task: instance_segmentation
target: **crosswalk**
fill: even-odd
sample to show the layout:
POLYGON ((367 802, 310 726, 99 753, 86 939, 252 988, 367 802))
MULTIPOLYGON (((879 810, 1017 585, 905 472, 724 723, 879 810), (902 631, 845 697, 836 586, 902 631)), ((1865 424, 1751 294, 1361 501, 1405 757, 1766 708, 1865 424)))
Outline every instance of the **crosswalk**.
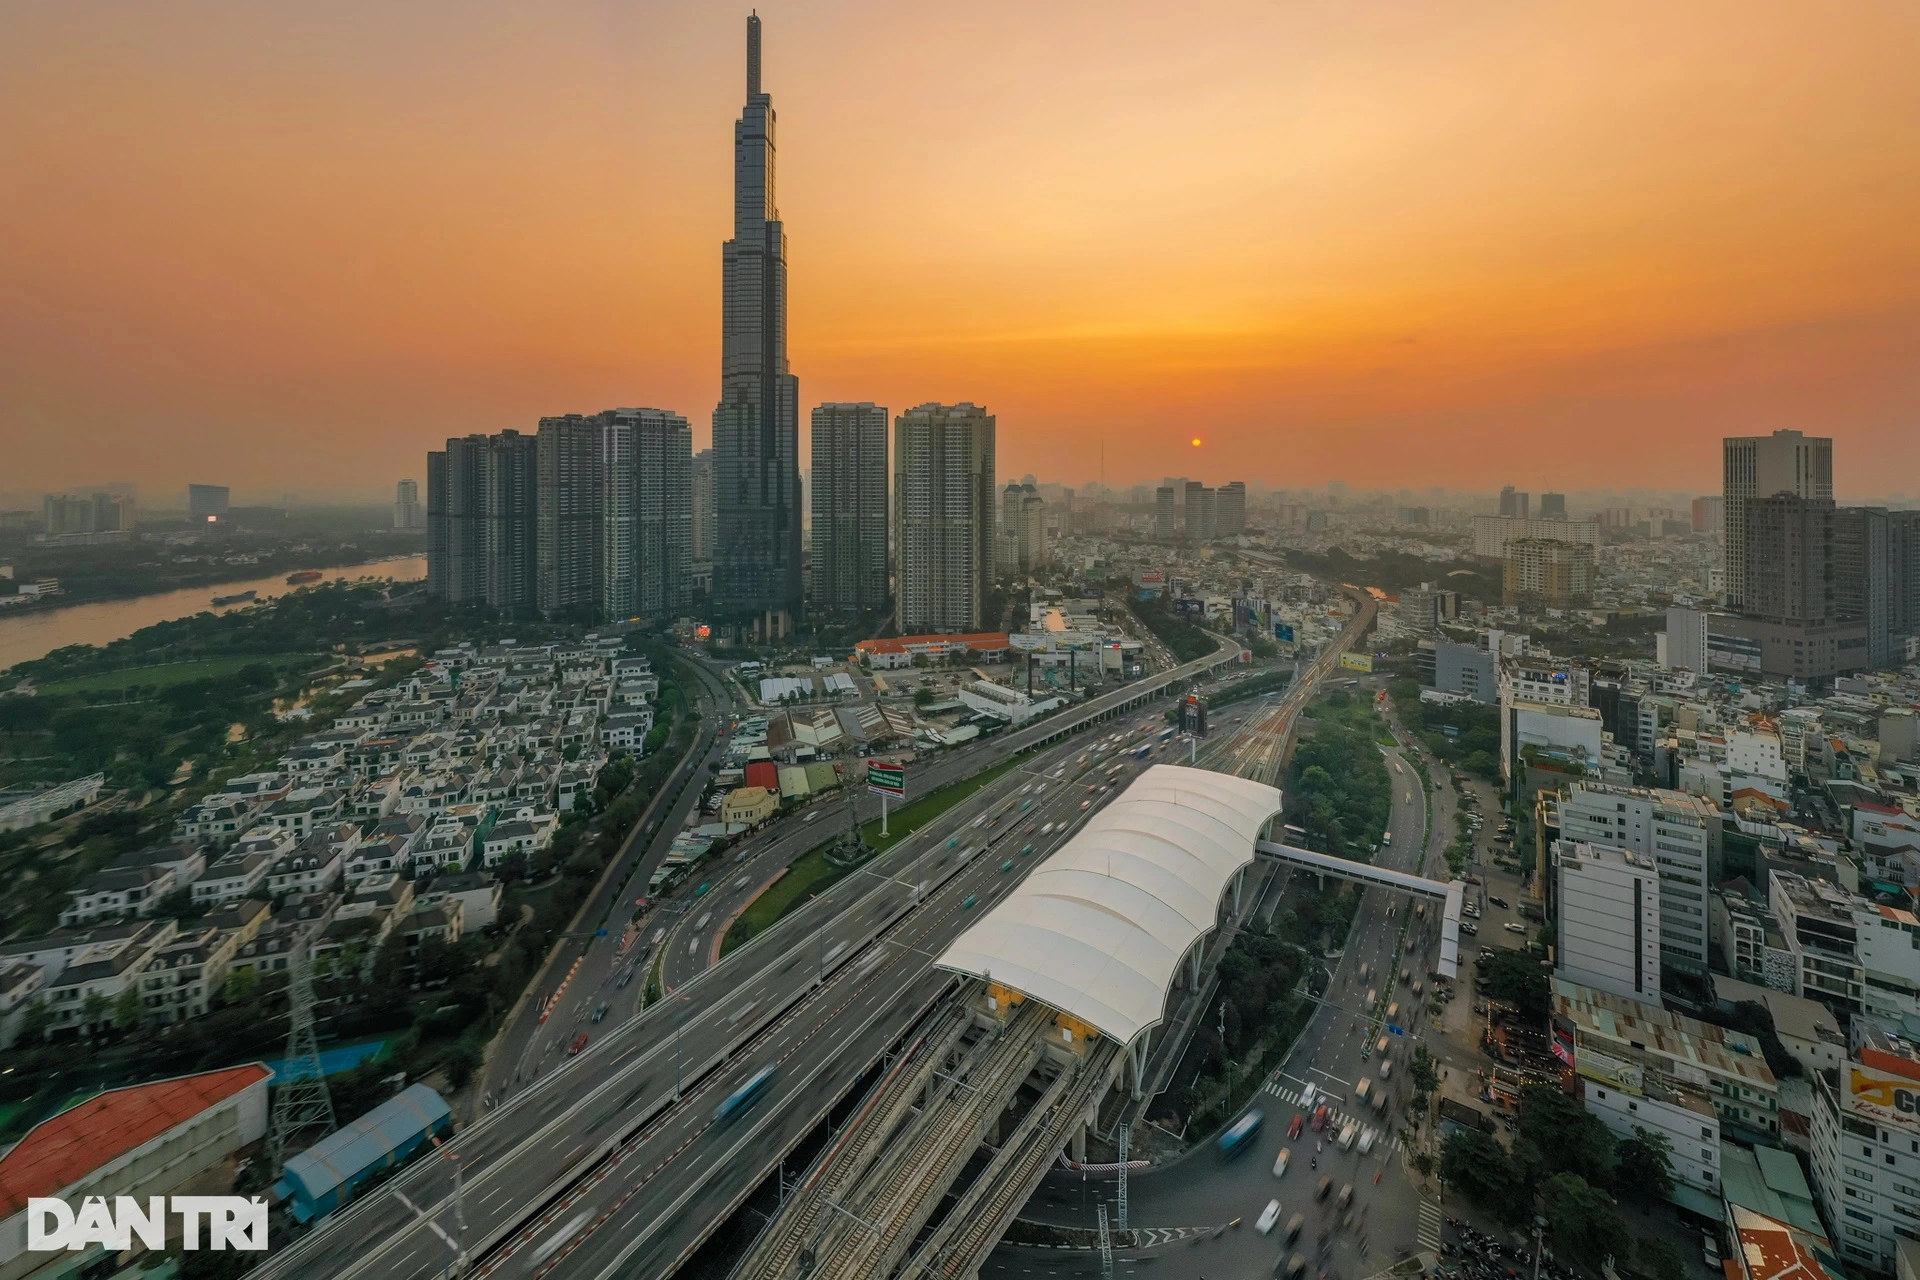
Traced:
MULTIPOLYGON (((1273 1078, 1268 1078, 1262 1086, 1262 1093, 1277 1098, 1291 1106, 1300 1107, 1304 1105, 1303 1095, 1300 1091, 1273 1078)), ((1358 1119, 1327 1103, 1329 1107, 1326 1131, 1331 1139, 1349 1119, 1358 1119)), ((1362 1132, 1372 1134, 1376 1143, 1381 1136, 1380 1130, 1362 1121, 1362 1132)), ((1391 1149, 1398 1149, 1400 1139, 1396 1136, 1391 1139, 1391 1149)))
POLYGON ((1438 1253, 1443 1243, 1444 1215, 1438 1203, 1431 1199, 1423 1197, 1420 1203, 1416 1236, 1416 1242, 1422 1252, 1438 1253))

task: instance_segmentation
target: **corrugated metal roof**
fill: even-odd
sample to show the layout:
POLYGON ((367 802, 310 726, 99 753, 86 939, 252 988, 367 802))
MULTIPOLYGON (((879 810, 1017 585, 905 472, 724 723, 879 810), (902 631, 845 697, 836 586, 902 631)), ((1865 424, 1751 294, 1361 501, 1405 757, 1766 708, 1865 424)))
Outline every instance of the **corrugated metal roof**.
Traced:
POLYGON ((258 1063, 106 1091, 38 1124, 0 1160, 0 1218, 22 1210, 29 1198, 51 1196, 113 1160, 162 1135, 166 1131, 270 1076, 267 1067, 258 1063))
POLYGON ((401 1144, 427 1130, 439 1127, 451 1117, 448 1105, 434 1090, 417 1083, 285 1162, 282 1179, 297 1186, 309 1201, 318 1201, 369 1168, 386 1160, 401 1144))

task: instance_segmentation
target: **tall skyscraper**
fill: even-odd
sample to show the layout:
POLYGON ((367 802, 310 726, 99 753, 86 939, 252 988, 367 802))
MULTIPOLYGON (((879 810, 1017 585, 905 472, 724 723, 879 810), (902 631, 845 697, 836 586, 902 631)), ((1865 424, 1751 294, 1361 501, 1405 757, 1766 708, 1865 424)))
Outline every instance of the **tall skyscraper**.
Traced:
POLYGON ((1233 481, 1217 490, 1216 514, 1217 532, 1220 536, 1235 536, 1245 531, 1246 487, 1243 481, 1233 481))
POLYGON ((538 606, 545 615, 578 614, 597 617, 600 602, 601 502, 602 465, 599 424, 595 418, 580 413, 541 418, 538 431, 538 503, 537 526, 538 606))
POLYGON ((448 439, 445 450, 428 454, 428 593, 456 604, 484 603, 506 612, 536 608, 538 601, 537 438, 508 430, 496 436, 476 435, 448 439))
POLYGON ((995 418, 971 402, 948 406, 928 402, 896 417, 894 456, 895 565, 897 570, 896 623, 901 634, 969 632, 979 630, 994 568, 995 418))
POLYGON ((477 435, 447 439, 444 451, 430 452, 427 459, 428 503, 428 592, 454 605, 482 602, 486 595, 482 471, 489 437, 477 435))
POLYGON ((1509 485, 1503 488, 1500 494, 1499 515, 1525 519, 1529 516, 1530 496, 1527 492, 1517 491, 1513 486, 1509 485))
POLYGON ((870 402, 821 404, 812 411, 811 485, 812 535, 811 608, 817 614, 882 609, 888 597, 888 527, 887 410, 870 402))
POLYGON ((603 562, 607 613, 614 618, 637 616, 661 621, 685 614, 691 603, 692 499, 692 440, 689 422, 680 415, 654 408, 621 408, 601 413, 608 466, 605 483, 608 514, 632 523, 632 560, 616 564, 610 551, 603 562))
POLYGON ((1566 520, 1567 514, 1565 494, 1560 493, 1548 492, 1541 494, 1538 514, 1540 519, 1559 520, 1566 520))
POLYGON ((692 462, 692 560, 695 565, 710 568, 713 561, 715 534, 713 451, 709 448, 694 454, 692 462))
POLYGON ((634 617, 661 620, 683 613, 690 602, 692 527, 691 431, 685 417, 657 408, 622 408, 591 415, 565 415, 542 419, 539 440, 539 604, 545 614, 574 613, 613 621, 634 617))
POLYGON ((424 512, 421 506, 418 482, 412 479, 402 479, 396 483, 396 495, 393 510, 393 526, 398 529, 420 529, 424 523, 424 512))
POLYGON ((537 440, 510 429, 487 439, 482 461, 482 506, 485 602, 491 607, 506 613, 537 607, 537 440))
POLYGON ((734 235, 723 247, 722 394, 713 416, 716 516, 713 610, 715 620, 764 639, 787 635, 802 605, 802 514, 798 463, 797 378, 789 372, 786 343, 786 243, 775 201, 775 112, 761 86, 761 24, 753 15, 747 25, 747 99, 734 133, 734 235))
POLYGON ((1755 500, 1781 494, 1810 499, 1832 500, 1832 439, 1783 430, 1766 437, 1729 437, 1723 441, 1723 509, 1727 604, 1741 610, 1747 606, 1749 566, 1753 561, 1748 532, 1749 505, 1755 500))
POLYGON ((1155 489, 1155 512, 1154 535, 1157 540, 1170 541, 1174 538, 1176 526, 1175 489, 1170 485, 1162 485, 1155 489))

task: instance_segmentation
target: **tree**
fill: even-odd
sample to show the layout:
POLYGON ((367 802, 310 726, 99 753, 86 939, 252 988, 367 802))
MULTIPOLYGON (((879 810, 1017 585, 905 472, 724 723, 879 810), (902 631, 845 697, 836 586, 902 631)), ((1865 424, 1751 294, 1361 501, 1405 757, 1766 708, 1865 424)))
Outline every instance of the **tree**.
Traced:
POLYGON ((1562 1172, 1549 1179, 1541 1191, 1544 1212, 1557 1256, 1578 1259, 1594 1267, 1608 1259, 1623 1260, 1627 1255, 1631 1240, 1610 1197, 1575 1174, 1562 1172))
POLYGON ((1530 1085, 1522 1091, 1518 1136, 1527 1149, 1526 1155, 1546 1173, 1570 1172, 1595 1185, 1607 1183, 1613 1170, 1615 1138, 1611 1131, 1576 1100, 1550 1085, 1530 1085))
POLYGON ((106 1020, 110 1009, 110 1003, 104 994, 96 989, 90 989, 83 998, 82 1009, 82 1024, 91 1032, 99 1029, 106 1020))
POLYGON ((1616 1166, 1613 1182, 1619 1190, 1640 1199, 1646 1204, 1666 1198, 1672 1190, 1671 1140, 1665 1135, 1635 1125, 1633 1138, 1619 1142, 1616 1148, 1616 1166))
POLYGON ((1425 1045, 1416 1047, 1407 1071, 1414 1090, 1417 1094, 1431 1094, 1436 1090, 1438 1079, 1433 1060, 1425 1045))
POLYGON ((43 996, 33 1001, 23 1013, 20 1034, 22 1040, 38 1040, 45 1037, 54 1022, 54 1013, 46 1000, 43 996))
POLYGON ((1544 1018, 1549 1009, 1551 988, 1547 972, 1530 954, 1514 949, 1502 948, 1496 950, 1490 960, 1481 966, 1480 975, 1487 982, 1489 994, 1496 1000, 1511 1006, 1524 1015, 1534 1019, 1544 1018))
POLYGON ((115 1029, 124 1033, 133 1030, 140 1024, 142 1009, 140 997, 135 988, 130 987, 119 995, 113 1004, 112 1018, 115 1029))
POLYGON ((1477 1204, 1511 1222, 1522 1220, 1527 1212, 1524 1179, 1516 1162, 1490 1135, 1478 1130, 1461 1130, 1448 1138, 1442 1149, 1441 1176, 1448 1183, 1459 1189, 1477 1204))
POLYGON ((1685 1256, 1672 1241, 1663 1237, 1643 1237, 1635 1243, 1634 1252, 1643 1270, 1656 1280, 1685 1280, 1690 1274, 1685 1256))

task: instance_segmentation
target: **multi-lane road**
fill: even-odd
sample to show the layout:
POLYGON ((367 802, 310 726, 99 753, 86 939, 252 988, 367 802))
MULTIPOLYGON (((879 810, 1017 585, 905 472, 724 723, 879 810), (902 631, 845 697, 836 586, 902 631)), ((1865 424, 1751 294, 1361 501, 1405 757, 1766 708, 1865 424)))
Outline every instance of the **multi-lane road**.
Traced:
MULTIPOLYGON (((466 1265, 485 1274, 648 1275, 670 1271, 949 985, 931 957, 1019 878, 1001 870, 1001 844, 1018 829, 1039 858, 1084 816, 1085 789, 1036 775, 1074 768, 1087 740, 1068 737, 965 801, 843 882, 847 890, 812 902, 638 1016, 602 1031, 581 1055, 519 1086, 437 1155, 422 1161, 264 1264, 265 1276, 422 1278, 466 1265), (730 1128, 713 1122, 717 1102, 769 1065, 779 1072, 764 1101, 730 1128), (1033 835, 992 813, 1024 804, 1033 835)), ((1223 643, 1218 653, 999 738, 1008 753, 1057 736, 1070 724, 1103 720, 1232 658, 1239 646, 1223 643)))
MULTIPOLYGON (((1432 1217, 1400 1167, 1394 1136, 1399 1101, 1406 1091, 1404 1066, 1425 1025, 1422 1004, 1397 977, 1400 965, 1424 980, 1437 952, 1439 910, 1430 901, 1424 922, 1408 923, 1409 900, 1379 888, 1365 890, 1349 935, 1309 1023, 1279 1070, 1260 1081, 1243 1106, 1265 1113, 1266 1127, 1241 1155, 1224 1160, 1209 1143, 1130 1179, 1130 1225, 1173 1236, 1180 1228, 1200 1228, 1197 1235, 1120 1257, 1117 1266, 1123 1276, 1143 1257, 1167 1280, 1213 1275, 1264 1275, 1296 1250, 1313 1262, 1324 1239, 1338 1274, 1363 1274, 1383 1268, 1400 1248, 1415 1248, 1425 1215, 1432 1217), (1288 1140, 1291 1117, 1313 1111, 1300 1103, 1309 1082, 1337 1116, 1349 1113, 1379 1134, 1371 1153, 1339 1149, 1330 1132, 1288 1140), (1333 1190, 1351 1182, 1361 1215, 1357 1230, 1343 1232, 1314 1196, 1321 1176, 1331 1177, 1333 1190), (1381 1006, 1397 1000, 1403 1036, 1389 1037, 1395 1075, 1381 1081, 1378 1055, 1361 1053, 1383 1033, 1381 1006), (1353 1096, 1362 1077, 1387 1090, 1395 1105, 1384 1120, 1353 1096), (1270 1199, 1280 1201, 1279 1225, 1269 1237, 1253 1231, 1253 1222, 1270 1199), (1299 1241, 1286 1246, 1280 1237, 1294 1213, 1307 1220, 1299 1241), (1288 1171, 1277 1179, 1271 1170, 1281 1147, 1292 1148, 1288 1171), (1234 1218, 1243 1220, 1240 1228, 1212 1232, 1234 1218), (1359 1239, 1368 1236, 1370 1253, 1361 1257, 1359 1239)), ((1429 830, 1423 788, 1412 766, 1396 751, 1388 753, 1394 840, 1374 858, 1375 864, 1412 873, 1424 863, 1430 876, 1444 866, 1444 849, 1451 826, 1451 796, 1443 784, 1435 793, 1435 821, 1429 830)), ((1115 1194, 1112 1179, 1092 1181, 1063 1171, 1051 1174, 1023 1213, 1026 1217, 1084 1227, 1093 1225, 1096 1201, 1115 1194)), ((1080 1258, 1002 1247, 982 1275, 1099 1274, 1098 1256, 1080 1258)))

